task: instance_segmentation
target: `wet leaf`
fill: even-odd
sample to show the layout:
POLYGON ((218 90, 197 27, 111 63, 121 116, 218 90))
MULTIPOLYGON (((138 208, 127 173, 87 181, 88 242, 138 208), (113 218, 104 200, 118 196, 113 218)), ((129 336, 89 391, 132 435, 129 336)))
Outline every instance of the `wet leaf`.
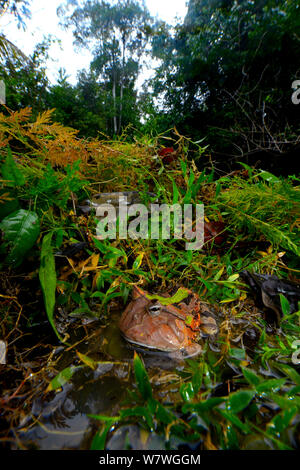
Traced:
POLYGON ((44 236, 42 244, 41 253, 39 276, 40 281, 44 297, 45 307, 48 319, 54 331, 58 338, 62 341, 62 339, 57 330, 55 325, 54 316, 55 300, 56 282, 56 278, 55 261, 51 245, 52 236, 53 232, 49 232, 48 234, 44 236))
POLYGON ((281 379, 273 379, 267 380, 262 383, 258 385, 257 385, 256 389, 258 393, 261 393, 271 391, 275 392, 274 391, 278 390, 285 384, 286 380, 285 378, 281 379))
POLYGON ((253 398, 256 392, 253 390, 242 390, 230 394, 227 403, 227 409, 231 411, 233 413, 238 413, 248 406, 251 401, 253 398))
POLYGON ((207 412, 211 410, 219 405, 225 401, 225 398, 219 397, 213 397, 204 401, 196 403, 197 404, 185 404, 182 409, 184 413, 185 412, 190 411, 194 411, 200 414, 204 412, 207 412))
POLYGON ((133 417, 144 418, 146 422, 150 429, 150 430, 154 430, 154 425, 152 415, 146 407, 140 406, 124 409, 120 411, 120 416, 122 419, 130 417, 133 417))
POLYGON ((297 412, 297 407, 291 407, 290 409, 286 409, 284 410, 279 414, 274 417, 268 424, 268 432, 270 432, 273 434, 278 435, 282 433, 290 424, 293 417, 296 416, 297 412))
POLYGON ((4 233, 4 241, 9 243, 9 252, 5 261, 10 264, 16 267, 21 264, 25 255, 33 246, 37 239, 40 232, 40 227, 38 215, 34 212, 21 209, 5 217, 0 224, 0 228, 4 233))
POLYGON ((144 399, 145 400, 151 399, 152 397, 152 390, 148 375, 143 363, 139 356, 135 351, 134 353, 134 369, 136 382, 138 387, 139 391, 144 399))
POLYGON ((76 370, 77 370, 82 366, 71 366, 64 369, 60 372, 57 375, 54 379, 52 379, 46 390, 46 392, 52 391, 57 389, 61 387, 70 380, 76 370))
POLYGON ((180 387, 180 394, 184 401, 189 401, 193 399, 195 394, 194 391, 193 386, 191 382, 186 382, 188 383, 183 383, 180 387))
POLYGON ((89 367, 94 370, 97 368, 98 363, 89 357, 83 354, 78 351, 76 353, 80 360, 89 367))
POLYGON ((250 433, 251 433, 251 429, 248 424, 243 423, 236 415, 228 411, 224 410, 218 408, 217 410, 222 416, 233 424, 243 432, 247 434, 250 433))
POLYGON ((90 449, 93 450, 104 450, 107 436, 113 423, 109 423, 109 424, 104 425, 102 430, 96 433, 94 437, 93 438, 90 449))

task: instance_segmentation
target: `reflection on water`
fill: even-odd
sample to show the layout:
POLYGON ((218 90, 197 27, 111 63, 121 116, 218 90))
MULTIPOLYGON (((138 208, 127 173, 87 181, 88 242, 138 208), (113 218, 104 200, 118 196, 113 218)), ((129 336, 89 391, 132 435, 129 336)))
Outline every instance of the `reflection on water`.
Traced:
POLYGON ((54 398, 45 400, 39 399, 34 402, 32 409, 32 420, 37 423, 29 430, 19 435, 19 439, 26 448, 34 447, 41 449, 65 449, 88 448, 94 421, 86 415, 91 414, 111 414, 122 399, 126 390, 126 384, 114 375, 114 367, 111 363, 111 375, 107 375, 107 367, 99 368, 95 371, 86 367, 75 372, 71 382, 63 386, 62 390, 56 393, 54 398))
MULTIPOLYGON (((154 377, 159 377, 159 384, 163 377, 175 373, 184 367, 184 357, 172 357, 167 353, 139 348, 127 342, 122 336, 118 324, 120 316, 120 312, 110 312, 110 323, 104 327, 97 322, 87 324, 83 323, 76 326, 72 325, 71 337, 69 342, 70 346, 58 347, 54 354, 55 366, 56 373, 70 366, 79 366, 70 380, 59 389, 45 394, 46 384, 39 397, 33 401, 31 412, 23 428, 14 430, 16 438, 16 447, 44 449, 90 449, 91 440, 99 426, 99 422, 87 415, 94 414, 101 414, 112 416, 118 413, 120 404, 125 397, 132 378, 131 366, 135 349, 142 356, 147 370, 152 372, 154 385, 157 381, 154 377), (87 365, 79 361, 76 352, 87 356, 97 362, 97 367, 94 371, 87 365)), ((141 447, 158 449, 163 448, 163 440, 158 436, 140 436, 138 429, 133 426, 128 429, 121 428, 114 433, 109 442, 109 448, 122 448, 124 438, 131 446, 134 439, 141 447)), ((167 394, 178 394, 178 387, 170 384, 169 388, 165 386, 167 394)))

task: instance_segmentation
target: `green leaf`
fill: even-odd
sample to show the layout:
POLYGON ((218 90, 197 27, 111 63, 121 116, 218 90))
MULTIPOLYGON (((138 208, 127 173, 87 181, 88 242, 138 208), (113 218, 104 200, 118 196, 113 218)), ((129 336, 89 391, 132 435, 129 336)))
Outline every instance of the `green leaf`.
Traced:
POLYGON ((218 407, 217 411, 225 418, 246 434, 251 433, 251 430, 249 426, 241 421, 237 416, 225 410, 219 409, 218 407))
POLYGON ((173 189, 173 202, 172 200, 173 205, 178 203, 180 195, 180 193, 176 184, 173 178, 171 178, 173 189))
POLYGON ((258 385, 257 385, 256 389, 258 393, 268 392, 270 391, 274 392, 277 390, 278 390, 285 384, 286 380, 285 378, 281 379, 273 379, 267 380, 262 383, 258 385))
POLYGON ((113 422, 109 422, 108 424, 104 425, 103 429, 101 431, 97 432, 93 438, 91 445, 90 450, 104 450, 105 448, 106 439, 111 427, 113 424, 113 422))
POLYGON ((144 399, 145 400, 151 399, 152 397, 152 390, 148 375, 143 363, 139 356, 135 351, 134 353, 134 361, 133 359, 134 367, 135 377, 138 388, 140 393, 144 399))
POLYGON ((290 305, 288 300, 283 294, 279 294, 280 298, 280 302, 283 315, 285 316, 290 314, 290 305))
POLYGON ((233 413, 238 413, 248 406, 251 401, 256 393, 255 390, 241 390, 230 394, 227 403, 227 409, 231 411, 233 413))
POLYGON ((296 416, 297 412, 297 407, 291 407, 290 409, 286 409, 284 410, 279 414, 274 417, 268 424, 268 432, 270 431, 276 435, 281 434, 289 425, 293 417, 296 416))
POLYGON ((51 245, 51 243, 53 232, 49 232, 48 234, 44 236, 42 244, 39 274, 40 283, 42 288, 43 293, 46 312, 50 323, 54 331, 58 338, 62 341, 62 339, 57 330, 55 325, 54 316, 55 300, 56 282, 56 278, 55 261, 51 245))
POLYGON ((64 369, 60 372, 58 373, 54 379, 52 379, 46 390, 47 392, 55 390, 61 387, 70 380, 76 370, 83 366, 71 366, 64 369))
POLYGON ((190 382, 186 382, 188 383, 183 383, 180 387, 180 393, 183 400, 187 402, 192 400, 193 399, 195 394, 192 383, 190 382))
POLYGON ((272 365, 278 369, 291 379, 295 384, 300 385, 300 374, 292 367, 286 364, 275 362, 273 362, 272 365))
POLYGON ((133 264, 133 269, 138 269, 141 265, 144 255, 144 253, 140 253, 142 254, 138 255, 133 264))
POLYGON ((123 419, 129 417, 143 417, 145 420, 150 429, 152 430, 154 429, 154 425, 152 417, 152 415, 146 407, 140 406, 136 406, 136 407, 124 409, 120 411, 120 417, 123 419))
POLYGON ((36 241, 40 232, 40 227, 38 215, 34 212, 21 209, 5 217, 0 224, 0 228, 4 233, 4 241, 9 243, 9 252, 5 261, 15 266, 19 266, 22 262, 25 255, 32 247, 36 241))
POLYGON ((16 164, 11 151, 9 147, 7 150, 7 156, 5 162, 2 164, 1 168, 2 178, 6 180, 7 180, 5 184, 10 187, 21 186, 25 184, 25 178, 23 174, 19 169, 16 164))
POLYGON ((256 386, 259 384, 261 380, 260 379, 255 372, 250 369, 242 367, 242 371, 245 378, 249 383, 250 384, 256 386))
POLYGON ((225 401, 225 398, 219 397, 213 397, 201 402, 199 402, 195 404, 185 404, 182 409, 183 412, 191 411, 195 411, 201 415, 201 413, 209 411, 225 401))
POLYGON ((264 171, 262 171, 256 175, 259 176, 264 180, 270 183, 280 183, 280 179, 271 173, 268 172, 263 170, 264 171))
POLYGON ((158 300, 161 304, 162 305, 168 305, 181 302, 184 299, 190 294, 189 290, 185 288, 179 288, 177 292, 171 297, 164 297, 154 294, 152 295, 147 293, 146 296, 148 299, 153 300, 153 299, 158 300))

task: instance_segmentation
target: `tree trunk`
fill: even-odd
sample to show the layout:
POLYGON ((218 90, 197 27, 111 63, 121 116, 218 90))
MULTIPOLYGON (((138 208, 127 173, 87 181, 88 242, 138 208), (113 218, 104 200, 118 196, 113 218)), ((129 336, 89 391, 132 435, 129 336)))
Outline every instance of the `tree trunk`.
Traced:
POLYGON ((125 54, 126 40, 124 36, 123 37, 122 42, 123 46, 122 55, 122 67, 120 77, 120 97, 119 116, 119 124, 118 128, 119 134, 121 131, 122 122, 123 102, 124 82, 125 62, 125 54))

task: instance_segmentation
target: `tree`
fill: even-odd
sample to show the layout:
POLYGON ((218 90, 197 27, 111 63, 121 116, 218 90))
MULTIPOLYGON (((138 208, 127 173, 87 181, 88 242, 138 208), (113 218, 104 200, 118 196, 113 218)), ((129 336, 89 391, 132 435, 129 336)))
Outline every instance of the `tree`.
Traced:
POLYGON ((286 153, 296 143, 297 117, 296 107, 291 104, 291 84, 299 72, 296 58, 300 53, 300 39, 296 32, 299 28, 299 16, 297 3, 290 0, 259 0, 255 2, 248 0, 190 0, 184 24, 177 26, 174 34, 169 34, 165 31, 160 31, 153 40, 153 53, 164 61, 159 68, 153 85, 156 95, 164 93, 164 101, 170 120, 174 120, 183 132, 198 138, 205 135, 213 150, 215 155, 224 154, 241 157, 259 152, 267 152, 271 155, 286 153))
POLYGON ((6 89, 6 103, 9 109, 16 110, 24 107, 31 106, 34 117, 46 108, 48 87, 49 83, 44 65, 45 61, 48 56, 48 50, 53 40, 49 37, 44 39, 41 43, 37 44, 33 53, 29 57, 25 62, 20 56, 15 56, 0 60, 1 65, 0 78, 5 81, 6 89))
MULTIPOLYGON (((68 0, 67 7, 75 3, 76 7, 72 13, 68 15, 67 8, 61 8, 59 12, 64 18, 64 23, 67 28, 72 26, 76 44, 85 47, 92 45, 94 58, 90 68, 98 74, 99 83, 105 86, 107 91, 110 95, 112 130, 113 134, 118 134, 125 125, 128 114, 127 106, 129 102, 134 103, 135 99, 134 85, 138 74, 142 57, 151 32, 151 24, 152 20, 144 4, 133 0, 123 0, 112 4, 102 0, 94 0, 87 2, 72 2, 68 0)), ((134 107, 131 107, 131 113, 134 113, 134 107)))
MULTIPOLYGON (((26 25, 25 21, 31 17, 31 13, 29 9, 30 0, 0 0, 0 20, 3 15, 8 14, 12 14, 16 19, 18 23, 18 28, 22 27, 25 31, 26 25)), ((9 60, 12 58, 19 58, 23 60, 28 60, 27 58, 18 47, 11 42, 5 35, 1 33, 0 36, 0 59, 5 60, 9 60)))

